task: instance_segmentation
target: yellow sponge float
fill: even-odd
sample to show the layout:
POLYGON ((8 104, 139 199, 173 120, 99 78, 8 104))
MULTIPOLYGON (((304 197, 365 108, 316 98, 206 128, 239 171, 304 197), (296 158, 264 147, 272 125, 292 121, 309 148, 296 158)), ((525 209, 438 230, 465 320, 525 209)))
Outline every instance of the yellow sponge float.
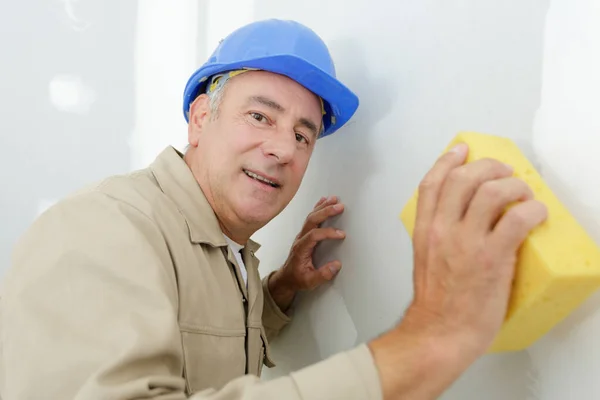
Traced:
MULTIPOLYGON (((528 183, 534 192, 536 199, 544 203, 548 210, 548 218, 544 223, 533 230, 523 244, 520 250, 508 311, 502 328, 488 352, 492 353, 521 350, 528 347, 550 330, 589 297, 600 285, 600 249, 548 187, 535 169, 512 140, 492 135, 470 132, 462 132, 457 135, 448 146, 447 150, 459 142, 469 144, 469 152, 467 163, 484 158, 493 158, 510 165, 514 168, 514 175, 528 183)), ((414 229, 418 193, 416 192, 400 213, 400 218, 411 237, 414 229)))

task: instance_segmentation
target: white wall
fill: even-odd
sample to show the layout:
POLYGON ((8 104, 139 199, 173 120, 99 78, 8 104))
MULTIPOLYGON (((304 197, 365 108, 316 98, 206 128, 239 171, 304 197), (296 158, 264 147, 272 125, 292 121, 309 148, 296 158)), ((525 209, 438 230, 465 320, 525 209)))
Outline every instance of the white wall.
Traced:
POLYGON ((128 145, 135 118, 134 107, 133 52, 135 36, 136 3, 115 0, 89 1, 54 0, 0 1, 0 48, 2 52, 0 67, 0 178, 2 185, 0 200, 0 265, 3 271, 9 260, 10 250, 18 234, 22 233, 38 212, 56 199, 91 180, 128 169, 131 157, 128 145))
MULTIPOLYGON (((597 158, 600 141, 600 74, 600 2, 596 0, 552 0, 547 16, 545 28, 541 102, 534 121, 532 142, 544 176, 560 197, 596 241, 600 244, 600 163, 597 158)), ((600 347, 597 342, 600 332, 600 293, 597 293, 550 333, 529 349, 535 369, 537 391, 540 399, 549 400, 576 399, 600 399, 600 382, 597 378, 600 367, 600 347)))
MULTIPOLYGON (((0 176, 4 185, 0 201, 0 272, 8 263, 11 246, 41 209, 59 197, 95 179, 146 165, 167 143, 182 147, 187 136, 181 110, 182 90, 190 72, 203 61, 227 32, 245 22, 270 17, 293 18, 315 29, 329 44, 341 78, 360 95, 361 106, 354 119, 342 131, 319 142, 302 187, 289 208, 254 237, 264 244, 259 254, 263 274, 281 265, 306 213, 321 195, 339 195, 346 205, 346 213, 336 222, 349 233, 344 243, 322 251, 319 258, 340 257, 345 267, 333 285, 303 298, 292 325, 273 346, 279 368, 266 372, 266 379, 297 369, 371 338, 392 326, 400 317, 411 295, 411 243, 399 220, 398 213, 428 168, 457 131, 466 129, 504 135, 515 139, 547 176, 560 195, 580 218, 593 215, 586 225, 600 242, 600 219, 596 219, 598 192, 591 193, 597 175, 588 175, 577 185, 566 186, 576 172, 556 148, 566 148, 584 154, 594 147, 589 138, 598 131, 597 120, 588 114, 559 114, 563 76, 593 78, 599 62, 581 70, 592 48, 590 40, 577 48, 580 56, 566 68, 553 68, 561 59, 570 59, 572 43, 599 32, 591 27, 600 17, 591 0, 554 0, 548 16, 549 1, 425 0, 417 2, 382 0, 305 0, 301 2, 276 0, 182 0, 178 2, 97 0, 30 0, 0 3, 0 44, 4 60, 0 65, 0 176), (566 136, 561 136, 575 121, 580 123, 566 136)), ((600 322, 594 311, 600 298, 594 298, 528 352, 483 357, 443 398, 473 400, 598 398, 594 374, 600 370, 599 349, 593 346, 600 322)), ((580 84, 576 97, 596 106, 599 86, 580 84)))

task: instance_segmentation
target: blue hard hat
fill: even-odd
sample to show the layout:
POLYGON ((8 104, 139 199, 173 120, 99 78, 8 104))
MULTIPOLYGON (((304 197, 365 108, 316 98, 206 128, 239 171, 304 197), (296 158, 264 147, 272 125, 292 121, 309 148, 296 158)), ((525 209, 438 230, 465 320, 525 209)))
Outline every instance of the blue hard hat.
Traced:
POLYGON ((324 130, 321 137, 331 134, 345 124, 353 115, 358 107, 359 101, 357 96, 336 78, 335 67, 327 46, 315 32, 298 22, 273 19, 249 23, 238 29, 223 39, 206 63, 199 68, 190 78, 185 86, 183 108, 185 120, 189 122, 189 111, 190 105, 198 95, 205 92, 207 82, 212 75, 227 71, 246 68, 263 70, 287 76, 323 99, 325 114, 323 118, 324 130))

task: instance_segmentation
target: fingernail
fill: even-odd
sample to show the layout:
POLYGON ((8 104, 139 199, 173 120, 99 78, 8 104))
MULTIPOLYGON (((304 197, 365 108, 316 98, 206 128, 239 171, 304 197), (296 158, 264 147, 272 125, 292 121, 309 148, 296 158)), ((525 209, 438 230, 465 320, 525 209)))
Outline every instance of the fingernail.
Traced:
POLYGON ((334 201, 335 200, 335 196, 331 196, 326 200, 330 201, 334 201))
POLYGON ((345 236, 345 232, 341 230, 336 230, 336 232, 339 237, 343 237, 345 236))
POLYGON ((338 273, 340 269, 340 267, 336 265, 330 265, 329 268, 332 273, 333 275, 334 273, 334 275, 338 273))
POLYGON ((511 165, 504 163, 504 164, 509 171, 512 172, 514 171, 514 167, 511 166, 511 165))
POLYGON ((456 145, 455 145, 449 152, 460 154, 464 154, 466 152, 467 148, 466 144, 464 143, 460 143, 456 145))
POLYGON ((339 211, 340 210, 344 209, 343 208, 343 205, 341 204, 337 204, 333 206, 334 209, 339 211))

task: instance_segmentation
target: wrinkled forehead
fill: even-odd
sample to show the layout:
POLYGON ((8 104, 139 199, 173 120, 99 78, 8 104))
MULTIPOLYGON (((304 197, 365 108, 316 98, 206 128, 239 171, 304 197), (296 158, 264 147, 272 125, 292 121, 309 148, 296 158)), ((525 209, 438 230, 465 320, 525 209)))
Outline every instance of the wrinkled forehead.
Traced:
MULTIPOLYGON (((224 86, 227 81, 234 77, 250 71, 259 71, 261 70, 247 68, 249 69, 240 69, 228 71, 221 73, 213 75, 208 81, 206 88, 206 93, 209 94, 213 92, 218 90, 224 86)), ((324 116, 326 115, 325 107, 323 99, 319 96, 315 95, 319 102, 321 110, 321 115, 324 116)))

